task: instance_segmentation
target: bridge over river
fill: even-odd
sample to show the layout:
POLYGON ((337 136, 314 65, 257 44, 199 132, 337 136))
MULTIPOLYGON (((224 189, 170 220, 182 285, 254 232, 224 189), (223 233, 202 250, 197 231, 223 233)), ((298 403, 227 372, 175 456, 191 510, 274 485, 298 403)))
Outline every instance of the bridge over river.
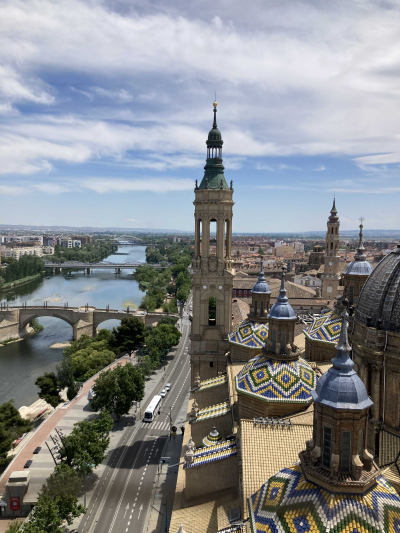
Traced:
POLYGON ((54 262, 44 261, 45 268, 52 268, 54 273, 60 273, 64 269, 72 270, 70 269, 85 270, 89 275, 92 269, 114 269, 116 273, 121 273, 121 269, 133 269, 141 265, 148 265, 154 268, 159 269, 167 267, 165 266, 170 266, 170 263, 166 263, 160 264, 159 263, 153 264, 138 262, 122 263, 108 262, 104 261, 99 263, 87 263, 76 261, 67 261, 62 263, 58 263, 54 262))
POLYGON ((79 339, 84 334, 92 337, 97 335, 97 330, 100 324, 106 320, 115 319, 120 320, 125 316, 137 316, 147 325, 157 322, 164 316, 171 316, 180 317, 176 314, 170 314, 159 312, 149 312, 132 310, 121 310, 101 309, 87 305, 81 307, 51 306, 45 304, 40 306, 24 306, 20 307, 8 306, 4 306, 0 308, 0 341, 22 338, 28 335, 28 330, 29 322, 35 318, 46 316, 59 318, 65 321, 73 327, 73 340, 79 339))

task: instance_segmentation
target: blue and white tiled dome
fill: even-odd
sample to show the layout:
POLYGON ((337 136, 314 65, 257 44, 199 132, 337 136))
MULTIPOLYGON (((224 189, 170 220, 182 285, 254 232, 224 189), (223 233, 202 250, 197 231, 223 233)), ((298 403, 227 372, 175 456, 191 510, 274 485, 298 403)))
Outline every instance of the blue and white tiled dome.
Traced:
POLYGON ((314 372, 308 364, 302 359, 288 361, 273 359, 265 355, 260 355, 250 360, 242 369, 235 379, 236 392, 249 395, 265 401, 280 402, 290 402, 308 404, 312 402, 312 392, 315 388, 316 384, 316 377, 314 372))
POLYGON ((249 319, 246 319, 240 323, 229 333, 228 338, 230 343, 254 349, 260 350, 263 348, 268 336, 268 326, 266 323, 253 321, 249 319))

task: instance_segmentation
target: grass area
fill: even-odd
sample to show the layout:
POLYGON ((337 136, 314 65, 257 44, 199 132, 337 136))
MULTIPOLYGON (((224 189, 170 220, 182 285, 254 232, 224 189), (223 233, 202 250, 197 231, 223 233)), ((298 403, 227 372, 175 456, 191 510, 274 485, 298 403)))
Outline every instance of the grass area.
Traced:
POLYGON ((42 276, 42 273, 39 273, 29 276, 10 282, 5 283, 0 287, 0 291, 6 290, 14 287, 31 281, 37 279, 42 276))

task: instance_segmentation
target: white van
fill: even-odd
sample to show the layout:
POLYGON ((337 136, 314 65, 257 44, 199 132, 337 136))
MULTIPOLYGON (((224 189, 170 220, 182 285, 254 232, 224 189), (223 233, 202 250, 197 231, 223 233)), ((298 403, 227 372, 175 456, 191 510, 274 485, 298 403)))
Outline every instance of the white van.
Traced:
POLYGON ((165 390, 168 391, 169 391, 171 387, 171 383, 167 383, 165 386, 165 390))

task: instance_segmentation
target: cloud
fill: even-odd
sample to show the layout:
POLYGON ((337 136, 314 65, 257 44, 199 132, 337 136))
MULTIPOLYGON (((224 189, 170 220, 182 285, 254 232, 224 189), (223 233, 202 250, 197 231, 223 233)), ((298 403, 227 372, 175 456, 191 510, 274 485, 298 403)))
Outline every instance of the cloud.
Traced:
POLYGON ((46 183, 39 183, 35 184, 31 187, 45 193, 50 194, 60 194, 64 193, 69 192, 72 190, 70 186, 56 183, 48 183, 44 182, 46 183))
POLYGON ((325 169, 327 168, 323 165, 319 165, 321 166, 312 169, 312 170, 318 172, 327 170, 325 169))
POLYGON ((274 172, 274 168, 272 166, 260 163, 258 163, 255 168, 257 169, 255 170, 266 170, 272 172, 274 172))
POLYGON ((133 180, 123 179, 92 179, 84 180, 81 184, 82 187, 96 192, 102 194, 113 192, 146 191, 158 193, 174 192, 179 191, 194 190, 194 181, 187 179, 179 179, 166 177, 164 178, 146 178, 133 180))

